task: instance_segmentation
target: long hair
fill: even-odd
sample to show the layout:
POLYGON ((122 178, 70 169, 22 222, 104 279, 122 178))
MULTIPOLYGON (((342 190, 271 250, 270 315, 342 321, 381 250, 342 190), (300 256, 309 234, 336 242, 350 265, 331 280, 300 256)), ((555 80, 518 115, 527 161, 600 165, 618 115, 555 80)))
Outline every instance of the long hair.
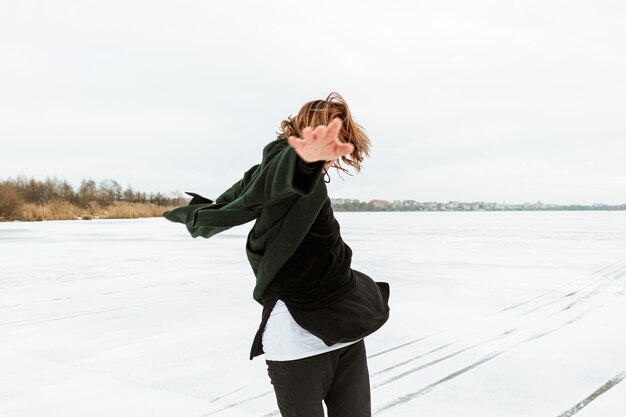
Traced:
MULTIPOLYGON (((302 137, 301 133, 305 127, 310 126, 314 128, 320 125, 328 125, 333 118, 338 117, 342 119, 342 127, 339 133, 340 140, 354 144, 354 151, 340 158, 344 163, 353 167, 357 173, 361 171, 361 164, 365 156, 370 156, 371 143, 363 127, 356 123, 344 98, 338 92, 331 92, 325 100, 314 100, 303 105, 296 116, 291 115, 280 123, 279 138, 286 140, 290 136, 302 137)), ((338 160, 331 166, 350 175, 347 169, 343 168, 338 160)))

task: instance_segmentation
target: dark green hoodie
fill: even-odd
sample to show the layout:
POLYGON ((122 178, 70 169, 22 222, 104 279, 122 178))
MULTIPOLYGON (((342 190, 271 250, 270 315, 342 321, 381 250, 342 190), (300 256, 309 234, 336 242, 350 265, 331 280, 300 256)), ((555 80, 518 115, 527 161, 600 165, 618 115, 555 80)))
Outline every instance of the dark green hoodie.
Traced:
POLYGON ((171 221, 185 224, 191 236, 209 238, 234 226, 257 220, 248 235, 246 245, 247 256, 256 278, 256 284, 253 291, 253 298, 262 305, 262 295, 280 268, 300 244, 323 205, 327 196, 327 188, 321 174, 324 162, 320 160, 314 172, 300 182, 296 180, 295 171, 299 156, 286 140, 280 137, 264 146, 261 164, 255 165, 245 172, 242 179, 238 181, 216 198, 215 202, 194 193, 188 193, 195 198, 188 204, 163 213, 164 217, 171 221))

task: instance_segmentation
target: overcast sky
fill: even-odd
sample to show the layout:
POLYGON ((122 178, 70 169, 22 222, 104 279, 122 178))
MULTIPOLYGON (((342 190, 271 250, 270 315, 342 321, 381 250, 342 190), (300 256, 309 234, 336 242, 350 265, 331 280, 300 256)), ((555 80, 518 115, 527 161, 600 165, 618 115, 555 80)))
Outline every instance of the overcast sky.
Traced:
POLYGON ((337 91, 345 97, 358 123, 364 126, 372 141, 372 156, 364 162, 361 174, 350 177, 331 170, 330 197, 342 198, 432 201, 464 201, 582 203, 626 203, 626 3, 622 1, 314 1, 21 1, 0 0, 0 178, 56 176, 78 186, 83 178, 112 179, 146 192, 193 191, 214 199, 260 159, 263 147, 275 137, 281 120, 297 112, 303 103, 337 91))

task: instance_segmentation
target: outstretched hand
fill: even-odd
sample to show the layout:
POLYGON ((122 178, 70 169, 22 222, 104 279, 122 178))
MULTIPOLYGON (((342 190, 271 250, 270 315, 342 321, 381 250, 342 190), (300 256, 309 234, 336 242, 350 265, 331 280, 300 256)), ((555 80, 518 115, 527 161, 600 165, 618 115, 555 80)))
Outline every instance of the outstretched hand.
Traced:
POLYGON ((302 131, 303 138, 299 138, 293 135, 288 138, 288 142, 305 162, 310 163, 322 160, 325 161, 333 161, 344 155, 349 154, 354 151, 354 145, 350 143, 344 143, 339 139, 339 135, 342 125, 342 120, 339 118, 335 118, 327 125, 319 125, 314 129, 310 126, 305 127, 302 131))

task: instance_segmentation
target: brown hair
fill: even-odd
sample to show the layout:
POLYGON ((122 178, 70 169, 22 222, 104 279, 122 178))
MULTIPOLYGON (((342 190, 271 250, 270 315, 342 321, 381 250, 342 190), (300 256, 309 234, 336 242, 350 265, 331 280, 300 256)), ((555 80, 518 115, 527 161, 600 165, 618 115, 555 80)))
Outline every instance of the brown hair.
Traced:
MULTIPOLYGON (((314 128, 319 125, 325 125, 329 124, 331 120, 338 116, 342 121, 342 127, 339 134, 340 140, 354 144, 354 151, 347 155, 343 155, 340 159, 348 165, 353 166, 357 173, 361 171, 361 164, 365 156, 370 156, 371 143, 364 128, 355 122, 348 106, 344 98, 338 92, 331 92, 325 100, 317 100, 311 101, 303 105, 296 116, 290 116, 285 120, 280 123, 280 127, 279 138, 286 140, 290 136, 294 136, 301 137, 301 133, 304 128, 308 126, 314 128)), ((331 167, 341 170, 349 175, 348 171, 340 165, 338 159, 331 167)))

